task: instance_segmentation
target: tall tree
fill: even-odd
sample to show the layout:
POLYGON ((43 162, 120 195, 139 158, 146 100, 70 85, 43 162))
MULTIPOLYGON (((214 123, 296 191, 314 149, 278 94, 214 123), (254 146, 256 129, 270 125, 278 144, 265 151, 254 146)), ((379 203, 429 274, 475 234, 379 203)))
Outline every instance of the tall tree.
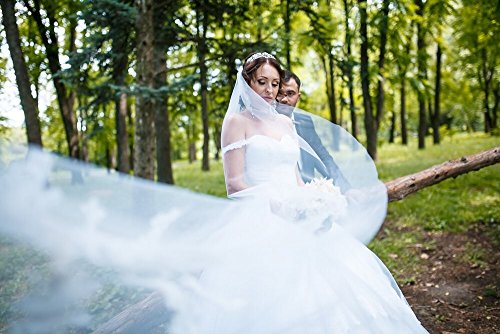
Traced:
POLYGON ((354 62, 352 52, 352 36, 351 29, 349 24, 350 20, 350 12, 351 8, 350 5, 349 0, 343 0, 344 12, 345 38, 346 54, 343 68, 347 78, 347 82, 349 94, 349 106, 351 122, 351 133, 355 139, 357 136, 358 130, 357 125, 356 109, 354 95, 354 85, 353 72, 354 62))
POLYGON ((433 130, 433 144, 440 144, 441 107, 441 87, 443 46, 445 45, 443 35, 443 30, 445 30, 449 15, 454 11, 453 7, 450 1, 446 0, 431 0, 428 5, 429 18, 428 20, 429 30, 436 45, 436 57, 434 96, 433 109, 429 108, 431 125, 433 130))
POLYGON ((440 105, 441 83, 441 71, 442 51, 441 46, 438 41, 437 45, 436 58, 435 88, 434 93, 434 109, 431 115, 431 119, 433 131, 433 144, 440 144, 440 134, 439 130, 440 124, 440 105))
POLYGON ((377 156, 377 131, 376 120, 372 111, 372 104, 370 92, 369 60, 368 53, 369 46, 368 41, 368 29, 367 0, 358 0, 360 15, 360 36, 361 40, 360 57, 360 73, 361 77, 364 112, 364 117, 365 129, 367 140, 367 150, 371 157, 375 160, 377 156))
POLYGON ((155 99, 151 97, 155 84, 154 38, 154 0, 136 0, 137 16, 136 26, 137 34, 137 53, 136 76, 136 83, 138 87, 138 93, 136 97, 136 117, 135 128, 134 161, 134 171, 137 176, 153 180, 155 175, 155 126, 154 122, 155 116, 155 99))
POLYGON ((6 0, 0 2, 3 16, 2 22, 5 29, 7 41, 14 67, 21 105, 24 111, 27 137, 28 143, 42 146, 42 141, 40 125, 40 121, 38 115, 38 107, 36 102, 31 93, 31 85, 23 52, 21 46, 18 27, 16 22, 15 9, 15 0, 6 0))
POLYGON ((285 33, 284 40, 285 48, 286 62, 286 66, 289 71, 292 71, 291 62, 290 48, 291 40, 291 17, 290 0, 282 0, 281 2, 284 7, 284 14, 283 14, 285 33))
MULTIPOLYGON (((131 169, 131 154, 127 121, 127 116, 129 101, 129 92, 128 85, 130 81, 129 71, 129 59, 135 50, 133 37, 136 15, 133 0, 85 0, 82 12, 77 16, 85 22, 85 33, 80 40, 80 47, 77 52, 70 54, 71 69, 65 71, 66 77, 72 78, 72 86, 78 90, 79 96, 80 123, 85 122, 83 115, 91 116, 85 109, 94 108, 100 105, 105 105, 112 101, 114 105, 114 118, 110 109, 105 107, 106 115, 114 121, 114 125, 100 130, 114 133, 116 148, 112 148, 109 152, 116 152, 117 170, 124 173, 129 173, 131 169), (85 94, 87 98, 80 96, 85 94)), ((82 132, 82 150, 86 141, 82 132)))
POLYGON ((207 92, 208 88, 207 83, 207 70, 206 57, 208 52, 207 39, 207 33, 209 20, 208 15, 207 5, 205 0, 195 0, 196 20, 196 29, 197 33, 196 37, 197 43, 197 54, 199 63, 200 83, 201 108, 203 132, 203 141, 202 170, 207 171, 209 170, 209 128, 208 111, 207 92))
POLYGON ((171 139, 169 109, 169 95, 166 90, 167 84, 167 54, 168 48, 176 43, 176 33, 174 15, 179 5, 179 1, 167 0, 157 0, 154 4, 154 19, 155 41, 154 50, 155 72, 155 89, 157 90, 156 97, 155 112, 157 179, 160 182, 174 184, 171 156, 171 139))
POLYGON ((111 5, 114 7, 107 15, 111 15, 110 26, 110 34, 113 38, 111 46, 112 52, 112 82, 118 89, 114 95, 115 111, 116 142, 117 146, 117 170, 124 173, 129 173, 131 169, 130 162, 130 152, 129 139, 127 127, 127 99, 128 95, 125 90, 126 78, 128 74, 129 58, 128 51, 131 45, 130 41, 133 28, 133 22, 131 22, 134 18, 132 14, 132 0, 120 1, 111 5))
MULTIPOLYGON (((411 69, 413 61, 411 51, 412 39, 414 35, 414 26, 411 19, 414 15, 414 7, 411 0, 402 1, 394 2, 395 6, 391 27, 389 31, 389 47, 395 63, 393 85, 392 87, 398 86, 399 90, 399 112, 401 141, 403 145, 407 145, 408 141, 407 112, 406 108, 408 73, 411 69)), ((395 127, 396 123, 396 113, 393 111, 393 121, 395 127)))
POLYGON ((74 96, 65 84, 61 76, 61 64, 59 58, 59 49, 58 36, 56 32, 56 27, 62 25, 57 20, 56 16, 58 4, 52 1, 48 1, 43 3, 39 0, 24 0, 23 3, 28 9, 32 17, 36 22, 40 36, 44 45, 49 66, 57 96, 59 107, 62 117, 70 156, 76 158, 80 158, 79 138, 76 115, 74 109, 74 96))
POLYGON ((377 87, 376 106, 375 131, 379 132, 378 131, 384 110, 384 104, 385 92, 384 88, 385 80, 385 66, 386 52, 387 38, 389 22, 389 10, 390 0, 383 0, 382 5, 382 9, 379 14, 380 14, 379 32, 380 36, 379 49, 378 66, 377 87))
POLYGON ((417 89, 419 113, 418 132, 418 149, 425 149, 425 138, 427 131, 426 102, 426 90, 425 88, 427 76, 427 60, 425 36, 426 36, 426 29, 424 25, 424 11, 426 3, 422 0, 415 0, 415 4, 417 8, 416 12, 417 46, 417 74, 419 83, 417 89))
POLYGON ((498 70, 500 35, 500 20, 498 19, 499 5, 493 1, 487 0, 463 0, 462 5, 458 10, 459 16, 455 23, 455 29, 459 43, 460 60, 468 77, 476 81, 483 95, 482 104, 484 123, 484 131, 488 133, 492 132, 497 126, 497 115, 500 96, 500 80, 498 76, 498 70))
MULTIPOLYGON (((406 75, 409 63, 400 62, 398 64, 400 83, 400 127, 402 143, 404 145, 408 145, 408 133, 407 124, 406 101, 406 75)), ((409 54, 410 48, 410 43, 408 40, 406 45, 405 50, 407 50, 407 54, 409 54)))
POLYGON ((301 7, 302 11, 307 15, 310 21, 311 29, 306 33, 311 41, 313 46, 321 61, 323 70, 325 75, 325 86, 328 105, 330 113, 330 121, 334 123, 338 123, 338 119, 336 98, 335 79, 336 59, 335 55, 337 52, 335 45, 335 41, 332 37, 336 35, 336 27, 337 23, 332 16, 332 8, 330 3, 318 5, 317 10, 313 10, 304 6, 301 7))
POLYGON ((325 75, 326 83, 325 85, 328 104, 330 112, 330 121, 334 123, 338 123, 337 105, 336 101, 335 78, 335 71, 334 56, 332 55, 332 51, 328 46, 326 49, 326 54, 322 55, 321 59, 325 75))

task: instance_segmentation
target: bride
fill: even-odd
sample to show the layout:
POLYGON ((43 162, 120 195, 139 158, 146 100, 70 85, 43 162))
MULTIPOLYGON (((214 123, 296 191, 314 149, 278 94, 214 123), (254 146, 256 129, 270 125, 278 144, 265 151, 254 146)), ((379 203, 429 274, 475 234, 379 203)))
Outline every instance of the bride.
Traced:
MULTIPOLYGON (((317 178, 309 183, 302 182, 301 151, 318 164, 322 162, 307 141, 298 136, 291 113, 307 113, 298 109, 288 110, 275 102, 282 79, 282 67, 271 54, 259 52, 248 56, 239 72, 223 125, 222 137, 224 173, 229 201, 124 176, 110 175, 104 170, 31 149, 26 159, 0 165, 0 231, 2 235, 27 242, 44 255, 43 260, 32 256, 23 267, 17 257, 11 262, 31 272, 30 293, 13 307, 14 321, 8 325, 13 332, 62 333, 81 330, 88 332, 100 327, 104 316, 97 305, 108 303, 110 282, 158 293, 169 311, 165 313, 154 313, 155 323, 162 325, 152 332, 190 333, 427 333, 416 318, 390 273, 379 259, 365 246, 379 229, 385 215, 387 199, 384 185, 378 179, 374 164, 362 146, 342 128, 309 114, 319 135, 349 184, 349 188, 340 190, 331 180, 317 178), (75 173, 82 175, 82 183, 72 184, 70 176, 75 173)), ((6 153, 4 149, 0 156, 11 160, 23 154, 13 149, 6 153)), ((146 332, 147 324, 136 319, 135 332, 146 332)))
MULTIPOLYGON (((332 153, 354 187, 342 193, 332 180, 316 179, 305 185, 301 173, 301 149, 318 164, 323 164, 306 140, 298 136, 293 119, 286 115, 306 113, 295 108, 284 105, 276 105, 276 99, 284 73, 275 57, 265 52, 258 52, 248 55, 238 76, 223 126, 222 137, 224 172, 229 198, 245 199, 256 207, 253 212, 268 212, 263 225, 276 225, 273 237, 259 245, 259 250, 269 248, 269 253, 262 254, 258 262, 249 274, 259 273, 254 282, 233 281, 233 294, 242 296, 249 305, 242 307, 245 317, 254 312, 257 325, 249 321, 243 328, 255 328, 254 333, 426 333, 414 315, 386 267, 359 241, 368 242, 378 230, 385 214, 387 199, 385 188, 376 175, 375 167, 364 149, 341 128, 310 115, 315 121, 315 131, 322 131, 324 146, 337 149, 332 153)), ((233 322, 232 315, 224 315, 218 324, 222 327, 233 322)), ((272 227, 261 226, 266 233, 272 227)))

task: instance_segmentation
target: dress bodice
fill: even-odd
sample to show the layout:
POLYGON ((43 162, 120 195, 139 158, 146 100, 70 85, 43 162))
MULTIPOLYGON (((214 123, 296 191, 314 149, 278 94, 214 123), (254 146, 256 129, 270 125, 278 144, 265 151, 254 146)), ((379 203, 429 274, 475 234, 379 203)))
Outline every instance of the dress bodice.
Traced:
POLYGON ((224 148, 223 152, 230 150, 244 147, 245 151, 245 167, 244 174, 245 182, 251 186, 255 186, 272 183, 273 184, 285 184, 296 185, 297 181, 296 170, 298 161, 300 157, 300 150, 297 142, 289 135, 282 136, 280 140, 264 135, 254 135, 246 139, 234 143, 224 148))

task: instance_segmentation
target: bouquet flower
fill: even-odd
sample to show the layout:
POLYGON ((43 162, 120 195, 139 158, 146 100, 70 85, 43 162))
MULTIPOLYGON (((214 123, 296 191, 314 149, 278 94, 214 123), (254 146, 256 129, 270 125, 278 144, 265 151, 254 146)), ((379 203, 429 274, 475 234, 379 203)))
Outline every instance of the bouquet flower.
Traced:
POLYGON ((341 193, 340 188, 334 185, 333 180, 324 178, 315 178, 310 182, 306 183, 304 187, 298 187, 296 191, 292 191, 282 194, 279 200, 274 201, 272 207, 274 212, 285 219, 302 224, 314 230, 322 230, 329 229, 333 223, 346 213, 347 207, 347 201, 344 195, 341 193))
POLYGON ((315 189, 322 192, 329 193, 334 193, 338 195, 341 195, 339 187, 335 186, 332 179, 322 178, 314 178, 309 182, 305 184, 305 187, 315 189))

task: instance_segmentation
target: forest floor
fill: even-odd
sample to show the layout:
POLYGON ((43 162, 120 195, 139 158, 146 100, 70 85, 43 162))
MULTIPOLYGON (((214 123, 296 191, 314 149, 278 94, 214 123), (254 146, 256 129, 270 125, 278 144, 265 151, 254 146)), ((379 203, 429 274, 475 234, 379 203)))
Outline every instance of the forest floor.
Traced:
MULTIPOLYGON (((470 333, 481 334, 500 333, 500 293, 498 284, 500 283, 500 254, 498 250, 498 245, 491 234, 498 224, 494 222, 490 223, 479 222, 471 226, 467 231, 460 233, 433 231, 422 232, 423 243, 414 245, 412 252, 421 259, 418 266, 414 266, 412 271, 405 270, 405 276, 410 278, 400 287, 417 316, 426 329, 432 334, 470 333)), ((386 226, 390 226, 391 222, 386 222, 386 226)), ((383 231, 379 237, 385 237, 383 231)))

